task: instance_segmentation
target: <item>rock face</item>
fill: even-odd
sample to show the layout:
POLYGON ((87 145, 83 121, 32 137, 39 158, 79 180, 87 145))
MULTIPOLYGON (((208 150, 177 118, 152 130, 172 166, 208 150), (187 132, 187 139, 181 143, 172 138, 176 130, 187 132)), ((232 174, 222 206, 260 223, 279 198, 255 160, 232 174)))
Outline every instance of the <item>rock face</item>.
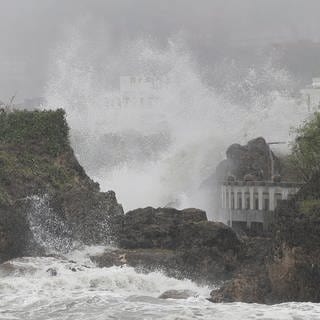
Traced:
MULTIPOLYGON (((112 220, 123 214, 122 206, 118 204, 114 192, 103 193, 99 192, 99 185, 91 180, 80 165, 75 157, 69 142, 69 130, 63 110, 55 111, 17 111, 0 113, 0 261, 26 254, 26 245, 32 235, 29 222, 31 211, 41 209, 38 204, 34 204, 34 196, 47 199, 48 207, 44 212, 51 210, 50 214, 56 218, 47 222, 51 226, 42 226, 54 233, 61 234, 61 225, 67 226, 70 237, 88 244, 97 243, 107 243, 110 239, 106 229, 110 228, 112 220)), ((47 223, 39 216, 37 222, 47 223)))
POLYGON ((236 302, 259 303, 269 303, 270 286, 270 282, 266 275, 267 275, 267 261, 271 251, 272 243, 271 239, 263 238, 247 238, 243 240, 243 248, 241 257, 240 257, 236 268, 231 279, 225 282, 220 289, 214 290, 211 293, 211 301, 216 302, 236 302))
POLYGON ((279 160, 272 152, 269 147, 264 138, 260 137, 247 142, 249 143, 244 146, 237 144, 233 144, 228 148, 226 153, 227 159, 220 163, 220 164, 217 168, 217 176, 219 181, 229 177, 233 177, 237 180, 243 181, 249 178, 256 181, 260 181, 264 180, 267 181, 271 179, 271 159, 274 159, 274 173, 279 174, 281 168, 279 160))
POLYGON ((102 255, 91 258, 101 266, 122 265, 126 264, 146 271, 163 270, 167 275, 182 278, 186 277, 200 281, 215 281, 229 278, 237 263, 238 255, 241 249, 241 244, 233 230, 223 224, 207 221, 205 212, 195 209, 189 209, 181 211, 169 208, 161 208, 155 209, 150 207, 132 211, 123 216, 121 226, 118 231, 118 241, 120 249, 113 251, 108 250, 102 255))
POLYGON ((115 193, 113 191, 105 192, 93 191, 95 192, 88 192, 88 189, 84 187, 74 187, 64 193, 58 193, 52 200, 50 205, 65 218, 67 225, 71 226, 73 238, 89 245, 92 244, 106 244, 115 240, 117 235, 117 228, 113 227, 118 224, 119 217, 123 215, 123 208, 118 204, 115 193))
POLYGON ((29 235, 26 220, 24 216, 20 215, 18 211, 11 207, 5 206, 1 206, 0 209, 0 262, 7 260, 13 257, 21 256, 26 249, 26 243, 29 235))
POLYGON ((268 266, 268 276, 270 280, 272 288, 272 294, 277 300, 286 301, 305 301, 320 302, 320 291, 318 285, 320 278, 320 201, 318 200, 320 195, 320 188, 319 177, 314 177, 314 179, 300 191, 296 198, 292 201, 282 203, 277 210, 277 219, 276 223, 277 227, 274 233, 274 244, 273 253, 268 266))
MULTIPOLYGON (((120 247, 133 249, 134 248, 161 248, 172 249, 183 246, 187 247, 191 245, 190 233, 195 233, 201 229, 201 222, 207 221, 205 212, 195 209, 191 209, 179 211, 179 210, 168 208, 160 208, 156 209, 149 207, 128 212, 124 217, 122 227, 119 238, 120 247), (195 229, 198 227, 199 230, 189 230, 192 226, 195 229)), ((212 232, 216 232, 216 224, 211 225, 212 232)), ((206 224, 202 231, 206 228, 211 228, 206 224)), ((204 237, 201 240, 206 241, 204 237)))

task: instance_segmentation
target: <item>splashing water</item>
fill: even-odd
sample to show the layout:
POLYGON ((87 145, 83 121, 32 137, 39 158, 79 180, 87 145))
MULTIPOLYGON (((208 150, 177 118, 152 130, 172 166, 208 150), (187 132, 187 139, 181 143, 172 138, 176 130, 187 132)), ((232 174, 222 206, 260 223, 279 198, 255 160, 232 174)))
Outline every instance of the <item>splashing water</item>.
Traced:
POLYGON ((157 272, 146 274, 137 273, 133 268, 126 267, 96 268, 89 258, 90 253, 95 254, 100 253, 102 248, 88 247, 81 250, 71 252, 63 258, 18 258, 0 265, 0 319, 23 319, 27 320, 60 319, 94 320, 121 319, 125 320, 156 319, 178 320, 205 319, 237 320, 246 319, 261 320, 265 319, 276 320, 313 320, 320 319, 320 308, 318 304, 306 303, 290 303, 272 306, 251 304, 234 303, 230 304, 214 304, 206 300, 210 291, 208 287, 200 287, 188 280, 178 280, 167 277, 157 272), (157 297, 165 291, 174 289, 179 290, 190 290, 196 295, 185 300, 162 300, 157 297))
POLYGON ((260 68, 252 68, 240 77, 226 68, 224 78, 222 68, 214 70, 216 76, 221 76, 221 83, 230 84, 215 88, 208 85, 192 56, 178 37, 171 39, 166 47, 159 48, 149 40, 137 40, 125 44, 117 50, 101 38, 88 40, 79 31, 70 33, 66 40, 53 54, 51 72, 46 94, 50 107, 65 107, 72 132, 72 141, 78 157, 90 175, 96 179, 104 190, 113 189, 126 210, 151 205, 161 207, 173 202, 178 207, 199 207, 206 210, 213 217, 212 207, 199 190, 201 183, 215 172, 216 165, 223 159, 226 148, 233 143, 243 143, 257 136, 264 136, 267 140, 288 141, 290 128, 297 125, 304 116, 301 108, 289 94, 292 80, 286 71, 274 68, 270 61, 260 68), (120 76, 128 76, 129 84, 119 86, 120 76), (143 79, 152 79, 156 85, 151 88, 143 79), (237 89, 242 95, 237 103, 237 89), (248 98, 244 103, 243 95, 247 93, 248 98), (130 83, 134 76, 135 86, 130 83))
POLYGON ((56 212, 50 208, 48 196, 33 196, 28 198, 30 205, 27 216, 30 229, 33 237, 30 246, 37 246, 44 250, 47 254, 52 253, 68 252, 72 246, 72 233, 70 228, 56 212))

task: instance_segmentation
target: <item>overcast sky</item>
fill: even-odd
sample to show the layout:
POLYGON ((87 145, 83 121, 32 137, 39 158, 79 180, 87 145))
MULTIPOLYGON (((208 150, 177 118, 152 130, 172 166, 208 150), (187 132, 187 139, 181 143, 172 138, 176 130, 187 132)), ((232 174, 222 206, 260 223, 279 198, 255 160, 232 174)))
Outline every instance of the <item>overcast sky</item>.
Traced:
POLYGON ((307 39, 320 42, 320 0, 315 0, 0 0, 0 99, 4 100, 16 92, 22 97, 41 95, 46 79, 50 54, 61 42, 70 28, 82 21, 87 21, 83 30, 85 38, 105 34, 113 44, 115 48, 124 41, 141 37, 150 37, 161 44, 165 44, 169 36, 182 31, 191 49, 196 52, 196 56, 207 62, 211 56, 213 60, 218 53, 222 54, 226 48, 271 42, 307 39))

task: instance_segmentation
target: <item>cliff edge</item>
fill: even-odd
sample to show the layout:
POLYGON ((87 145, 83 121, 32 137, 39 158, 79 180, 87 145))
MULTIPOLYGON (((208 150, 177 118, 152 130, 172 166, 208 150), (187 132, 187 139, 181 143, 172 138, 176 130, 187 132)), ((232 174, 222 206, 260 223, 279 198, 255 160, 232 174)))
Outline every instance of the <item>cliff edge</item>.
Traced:
POLYGON ((79 240, 87 244, 112 242, 112 230, 106 231, 111 225, 110 221, 123 213, 122 207, 118 204, 114 192, 110 191, 106 193, 100 192, 99 185, 88 177, 76 158, 69 142, 69 130, 63 109, 53 111, 17 111, 0 113, 0 261, 8 259, 38 250, 36 242, 33 238, 31 228, 37 228, 39 224, 46 225, 50 233, 63 234, 67 238, 79 240), (46 221, 54 217, 55 221, 46 221))

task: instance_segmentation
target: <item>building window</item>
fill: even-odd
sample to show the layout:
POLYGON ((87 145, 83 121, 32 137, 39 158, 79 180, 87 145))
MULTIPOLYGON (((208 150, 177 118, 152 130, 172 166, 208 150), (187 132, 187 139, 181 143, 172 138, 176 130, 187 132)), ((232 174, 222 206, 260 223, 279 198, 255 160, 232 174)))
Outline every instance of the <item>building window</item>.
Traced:
POLYGON ((259 199, 257 198, 255 198, 255 210, 259 210, 259 199))
POLYGON ((240 198, 242 197, 238 198, 238 209, 240 209, 241 211, 242 207, 242 198, 240 198))
POLYGON ((229 193, 227 190, 226 195, 226 208, 230 209, 229 204, 229 193))
POLYGON ((270 199, 266 198, 264 200, 264 210, 268 211, 269 209, 269 200, 270 199))
POLYGON ((237 201, 238 199, 237 203, 238 205, 237 209, 241 209, 240 210, 242 209, 242 196, 241 192, 237 192, 237 201))
POLYGON ((231 196, 231 209, 235 209, 235 201, 234 194, 232 191, 231 196))
POLYGON ((245 200, 245 206, 246 210, 249 210, 250 208, 250 196, 247 192, 245 200))
POLYGON ((278 206, 279 203, 282 199, 282 194, 280 193, 276 193, 275 196, 275 206, 278 206))
POLYGON ((294 199, 294 196, 296 195, 292 194, 288 194, 288 200, 290 200, 294 199))

